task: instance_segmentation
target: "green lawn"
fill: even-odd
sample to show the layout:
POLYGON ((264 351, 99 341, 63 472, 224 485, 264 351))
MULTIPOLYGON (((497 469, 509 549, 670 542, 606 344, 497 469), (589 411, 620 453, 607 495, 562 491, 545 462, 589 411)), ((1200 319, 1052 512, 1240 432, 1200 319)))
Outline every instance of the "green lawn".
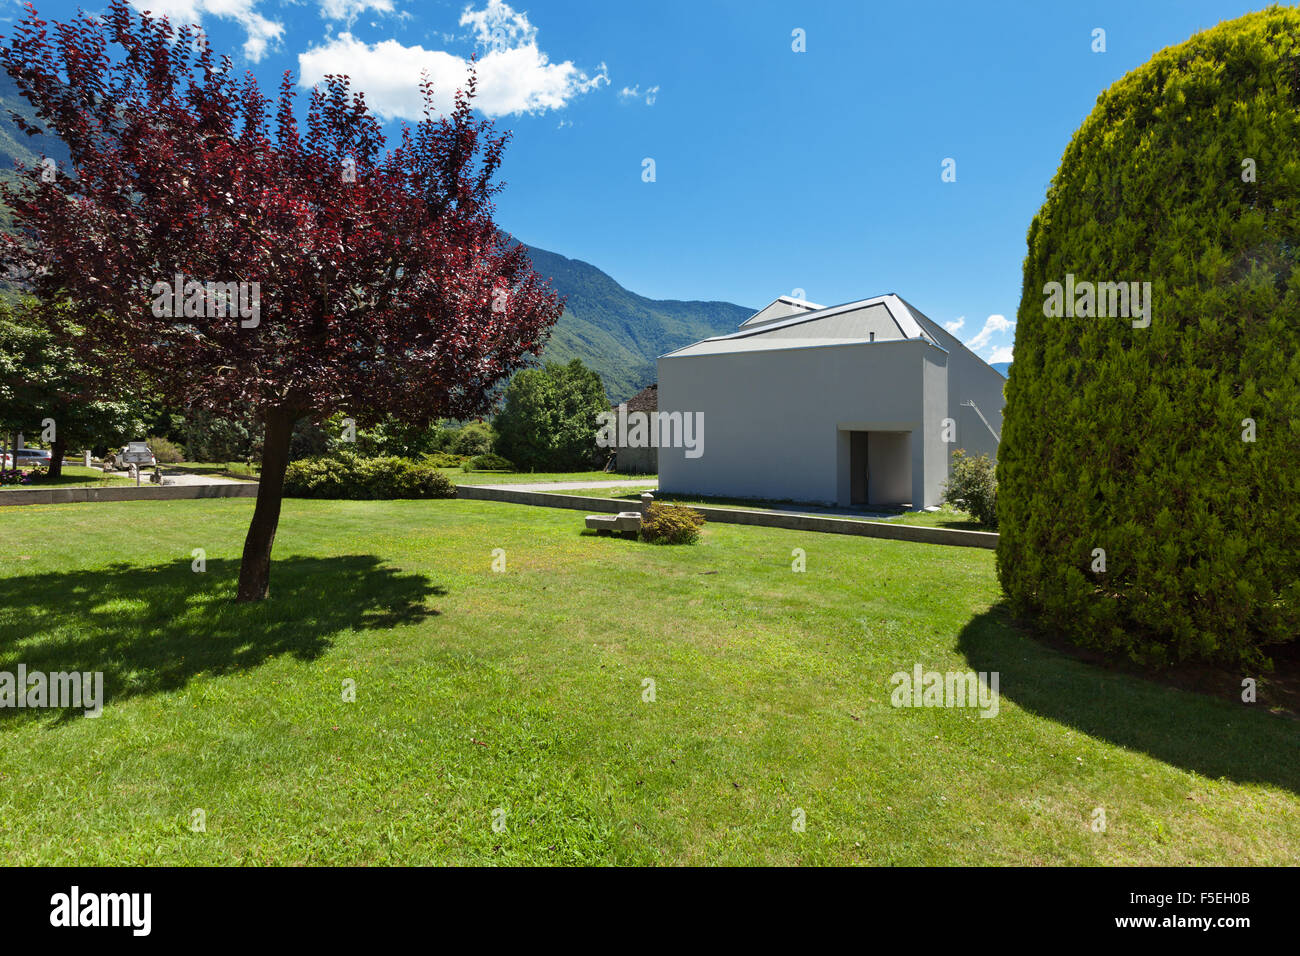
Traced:
MULTIPOLYGON (((842 517, 851 520, 888 521, 893 523, 931 527, 952 528, 963 530, 988 530, 966 512, 945 505, 935 512, 893 510, 888 515, 857 516, 839 514, 837 509, 786 501, 779 502, 750 499, 721 498, 656 492, 655 500, 693 506, 708 506, 736 508, 760 511, 769 510, 795 511, 806 514, 842 517)), ((639 502, 641 492, 624 488, 592 488, 588 489, 568 489, 552 492, 574 496, 624 499, 631 503, 639 502)))
POLYGON ((7 546, 0 554, 0 670, 104 670, 109 700, 100 718, 0 709, 0 863, 173 863, 1270 864, 1296 863, 1300 839, 1300 733, 1294 720, 1087 666, 1024 637, 1004 620, 990 551, 730 525, 708 525, 697 547, 660 547, 584 534, 575 512, 477 501, 284 502, 270 602, 250 607, 230 603, 252 499, 31 506, 4 513, 7 546), (937 671, 999 671, 1000 712, 989 720, 968 709, 892 708, 890 676, 917 663, 937 671), (206 549, 207 572, 191 571, 193 548, 206 549), (791 571, 792 549, 805 549, 807 572, 791 571), (191 832, 192 810, 205 810, 206 832, 191 832), (1090 828, 1096 807, 1106 809, 1106 832, 1090 828), (356 703, 341 700, 344 680, 356 680, 356 703), (505 572, 492 571, 493 549, 505 549, 505 572), (806 813, 806 832, 792 832, 792 814, 806 813), (644 679, 655 681, 656 700, 643 701, 644 679), (493 831, 493 811, 504 810, 504 832, 493 831))
MULTIPOLYGON (((600 471, 556 472, 533 473, 529 472, 465 472, 459 468, 440 469, 456 484, 482 485, 493 484, 541 483, 575 481, 590 481, 599 482, 644 479, 647 485, 657 484, 657 476, 624 475, 600 471)), ((622 494, 623 489, 609 489, 622 494)))
MULTIPOLYGON (((100 470, 78 466, 64 465, 61 477, 54 481, 46 480, 24 485, 8 485, 0 486, 0 492, 4 492, 37 488, 54 488, 97 487, 113 485, 134 484, 134 479, 105 475, 100 470)), ((148 484, 147 474, 142 476, 142 484, 148 484)))
MULTIPOLYGON (((605 481, 644 477, 612 474, 596 470, 572 472, 465 472, 460 467, 438 469, 454 483, 475 485, 570 481, 605 481)), ((251 470, 245 462, 200 463, 186 462, 175 464, 162 465, 166 473, 181 472, 216 475, 230 478, 255 480, 259 467, 255 462, 251 470)), ((657 476, 644 476, 649 484, 657 483, 657 476)))

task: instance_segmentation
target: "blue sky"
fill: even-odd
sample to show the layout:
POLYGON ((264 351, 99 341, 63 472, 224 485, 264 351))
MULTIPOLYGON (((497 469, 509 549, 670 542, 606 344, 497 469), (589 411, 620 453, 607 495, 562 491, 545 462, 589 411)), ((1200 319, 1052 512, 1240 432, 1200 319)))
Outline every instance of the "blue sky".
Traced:
MULTIPOLYGON (((502 177, 509 183, 498 204, 498 223, 524 242, 591 262, 634 291, 655 298, 728 300, 756 308, 785 293, 828 305, 894 291, 949 327, 991 362, 1010 359, 1027 229, 1066 144, 1105 87, 1164 47, 1263 4, 1206 0, 1128 0, 1124 2, 764 2, 760 0, 542 0, 133 0, 138 7, 203 25, 217 52, 228 52, 272 93, 286 68, 309 86, 327 72, 348 73, 393 124, 419 115, 418 77, 425 68, 449 97, 472 53, 480 54, 480 107, 513 134, 502 177), (955 160, 955 182, 942 181, 944 159, 955 160), (1094 52, 1096 29, 1104 30, 1105 52, 1094 52), (654 182, 644 181, 645 159, 654 160, 654 182)), ((78 5, 36 1, 44 19, 65 20, 78 5)))

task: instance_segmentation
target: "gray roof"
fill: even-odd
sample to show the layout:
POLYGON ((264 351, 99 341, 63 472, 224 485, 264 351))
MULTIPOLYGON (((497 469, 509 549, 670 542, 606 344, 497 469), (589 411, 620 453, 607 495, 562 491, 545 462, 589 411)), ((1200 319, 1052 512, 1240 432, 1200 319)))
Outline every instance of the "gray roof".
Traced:
MULTIPOLYGON (((668 353, 665 357, 727 353, 778 348, 812 347, 864 343, 871 341, 923 340, 943 349, 934 331, 934 324, 917 313, 900 297, 892 293, 830 307, 820 307, 784 318, 768 320, 749 328, 744 325, 736 333, 712 337, 668 353), (874 336, 869 327, 880 330, 874 336)), ((807 307, 813 304, 790 299, 789 304, 807 307)), ((782 296, 773 305, 788 299, 782 296)))

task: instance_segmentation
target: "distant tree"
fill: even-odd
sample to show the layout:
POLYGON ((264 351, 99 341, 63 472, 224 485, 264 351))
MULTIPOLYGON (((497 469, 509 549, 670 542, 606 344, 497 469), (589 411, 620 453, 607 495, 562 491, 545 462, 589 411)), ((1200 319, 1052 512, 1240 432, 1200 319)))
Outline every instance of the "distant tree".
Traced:
POLYGON ((494 423, 499 436, 496 445, 497 451, 521 468, 559 470, 591 466, 594 454, 598 415, 610 409, 600 375, 576 358, 566 365, 547 363, 543 368, 520 371, 511 381, 505 392, 504 404, 494 423))
POLYGON ((332 416, 323 429, 329 438, 328 448, 350 451, 363 457, 379 457, 392 456, 413 459, 438 450, 443 436, 441 427, 436 423, 405 423, 390 415, 367 427, 354 427, 351 432, 351 440, 344 440, 348 433, 343 423, 344 415, 332 416))
POLYGON ((251 408, 246 409, 243 414, 218 414, 202 408, 195 408, 186 413, 183 443, 189 460, 196 462, 220 462, 243 461, 251 457, 260 456, 263 430, 251 408))
POLYGON ((0 432, 6 436, 21 432, 27 445, 36 444, 48 428, 53 434, 48 444, 51 452, 50 477, 60 477, 65 454, 70 450, 118 444, 145 437, 145 401, 131 396, 131 390, 124 381, 110 382, 104 378, 104 360, 88 362, 84 352, 67 343, 83 334, 65 312, 46 306, 31 296, 15 300, 0 299, 0 432))
POLYGON ((497 439, 497 435, 490 425, 485 422, 470 422, 458 428, 448 431, 442 445, 445 450, 453 454, 467 456, 475 456, 487 453, 492 449, 497 439))
POLYGON ((422 82, 426 116, 386 153, 379 123, 345 77, 331 76, 311 94, 303 130, 296 121, 293 77, 284 75, 278 103, 263 97, 251 73, 239 79, 228 57, 218 62, 202 31, 135 13, 125 0, 112 0, 107 9, 49 28, 30 6, 0 48, 0 62, 51 131, 68 144, 74 175, 28 169, 20 188, 2 188, 22 235, 5 237, 6 262, 29 265, 44 299, 68 302, 83 330, 82 345, 110 352, 151 381, 167 400, 221 414, 246 403, 264 426, 260 485, 241 561, 237 600, 265 599, 294 423, 345 410, 363 425, 389 414, 417 424, 441 417, 471 418, 487 410, 492 388, 537 355, 563 306, 526 257, 494 224, 492 198, 506 140, 472 112, 473 76, 448 117, 437 119, 431 82, 422 82))

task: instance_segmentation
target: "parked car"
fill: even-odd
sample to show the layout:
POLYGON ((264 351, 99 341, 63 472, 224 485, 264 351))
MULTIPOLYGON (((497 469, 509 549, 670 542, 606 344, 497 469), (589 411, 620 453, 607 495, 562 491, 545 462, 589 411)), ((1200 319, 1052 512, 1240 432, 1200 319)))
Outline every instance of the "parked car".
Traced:
POLYGON ((118 470, 127 470, 133 464, 143 467, 156 467, 156 459, 146 442, 131 442, 114 455, 113 460, 114 468, 118 470))
POLYGON ((19 448, 14 455, 18 467, 49 467, 52 461, 52 452, 46 449, 26 448, 19 448))

